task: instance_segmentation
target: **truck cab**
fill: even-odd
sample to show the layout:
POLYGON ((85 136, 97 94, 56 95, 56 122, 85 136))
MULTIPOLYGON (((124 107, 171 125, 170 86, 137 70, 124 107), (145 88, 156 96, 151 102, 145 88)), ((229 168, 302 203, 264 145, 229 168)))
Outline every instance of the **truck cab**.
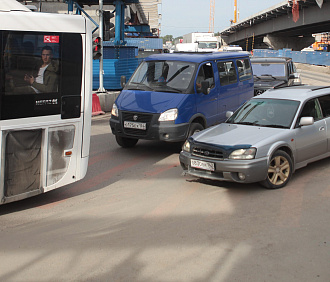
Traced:
POLYGON ((171 142, 182 142, 196 132, 226 120, 226 112, 235 110, 253 96, 253 76, 249 56, 244 53, 216 52, 214 53, 183 53, 161 54, 149 56, 141 63, 127 83, 123 80, 123 89, 113 105, 110 121, 110 126, 118 144, 123 147, 133 147, 139 139, 156 140, 171 142))

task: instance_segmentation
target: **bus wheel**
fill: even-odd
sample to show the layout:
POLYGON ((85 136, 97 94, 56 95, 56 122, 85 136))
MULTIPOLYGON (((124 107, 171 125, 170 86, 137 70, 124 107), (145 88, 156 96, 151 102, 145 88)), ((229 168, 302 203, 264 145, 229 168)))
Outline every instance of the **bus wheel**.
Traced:
POLYGON ((119 145, 124 148, 128 148, 133 147, 137 144, 138 140, 139 139, 129 138, 118 136, 116 134, 116 140, 118 144, 119 145))

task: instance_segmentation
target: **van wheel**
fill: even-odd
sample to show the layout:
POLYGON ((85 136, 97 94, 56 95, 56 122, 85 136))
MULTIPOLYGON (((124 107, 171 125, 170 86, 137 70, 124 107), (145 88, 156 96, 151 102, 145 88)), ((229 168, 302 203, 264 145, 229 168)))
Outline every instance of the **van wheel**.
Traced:
POLYGON ((188 134, 187 139, 194 134, 198 132, 203 130, 205 128, 199 123, 192 123, 190 126, 190 128, 188 134))
POLYGON ((268 168, 267 177, 264 181, 260 182, 265 188, 272 189, 276 189, 284 187, 289 181, 292 175, 293 166, 291 158, 287 153, 281 150, 277 150, 273 155, 270 160, 268 168))
POLYGON ((119 145, 124 148, 128 148, 133 147, 137 144, 138 140, 139 139, 129 138, 118 136, 116 134, 116 140, 118 144, 119 145))

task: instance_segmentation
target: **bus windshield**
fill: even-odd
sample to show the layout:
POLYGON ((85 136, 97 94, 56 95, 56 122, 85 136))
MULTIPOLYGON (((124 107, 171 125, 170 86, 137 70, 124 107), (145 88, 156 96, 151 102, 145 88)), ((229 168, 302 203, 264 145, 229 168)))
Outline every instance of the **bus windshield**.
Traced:
POLYGON ((129 81, 125 88, 125 89, 164 92, 185 93, 193 80, 196 67, 196 64, 188 62, 174 61, 143 61, 140 65, 129 81))

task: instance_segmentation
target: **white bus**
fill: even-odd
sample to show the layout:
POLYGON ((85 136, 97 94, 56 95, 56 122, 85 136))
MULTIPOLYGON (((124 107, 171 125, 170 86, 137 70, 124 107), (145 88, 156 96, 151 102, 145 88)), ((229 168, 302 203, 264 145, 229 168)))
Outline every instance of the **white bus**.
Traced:
POLYGON ((0 192, 0 205, 29 197, 58 188, 81 179, 85 176, 88 164, 90 141, 92 103, 92 26, 87 18, 79 15, 67 15, 33 12, 14 0, 0 1, 0 133, 1 155, 0 167, 1 171, 0 192))

